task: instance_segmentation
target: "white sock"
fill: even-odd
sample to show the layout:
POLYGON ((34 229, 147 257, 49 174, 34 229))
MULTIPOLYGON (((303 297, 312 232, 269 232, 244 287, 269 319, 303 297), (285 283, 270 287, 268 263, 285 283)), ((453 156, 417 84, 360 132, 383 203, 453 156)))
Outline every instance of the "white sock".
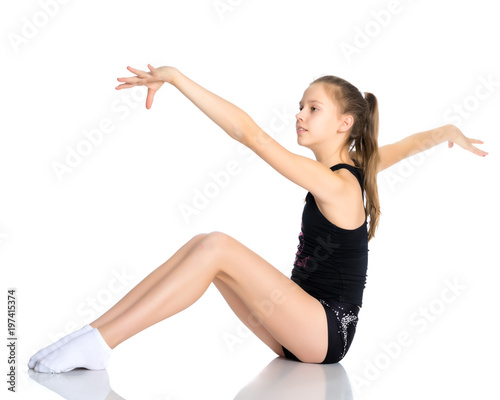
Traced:
POLYGON ((72 333, 65 336, 56 342, 40 350, 31 357, 28 364, 28 368, 34 368, 37 362, 44 358, 46 356, 70 341, 79 336, 93 329, 91 326, 87 324, 78 330, 72 333))
POLYGON ((49 373, 54 373, 67 372, 77 368, 84 368, 92 370, 100 370, 106 368, 111 354, 111 349, 102 337, 97 328, 95 328, 90 331, 82 335, 67 343, 38 362, 34 368, 36 372, 49 373))

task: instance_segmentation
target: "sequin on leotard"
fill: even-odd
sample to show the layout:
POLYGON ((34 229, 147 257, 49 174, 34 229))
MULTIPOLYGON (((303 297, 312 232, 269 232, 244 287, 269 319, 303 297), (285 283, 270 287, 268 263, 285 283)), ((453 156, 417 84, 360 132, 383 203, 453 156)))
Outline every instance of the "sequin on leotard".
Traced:
POLYGON ((358 317, 352 311, 344 312, 344 308, 340 307, 341 311, 329 305, 328 303, 321 299, 319 299, 320 302, 329 308, 335 313, 337 321, 338 321, 339 329, 338 333, 342 335, 343 349, 342 354, 340 358, 342 359, 345 355, 348 349, 347 347, 348 341, 348 329, 352 323, 354 329, 357 325, 358 317))

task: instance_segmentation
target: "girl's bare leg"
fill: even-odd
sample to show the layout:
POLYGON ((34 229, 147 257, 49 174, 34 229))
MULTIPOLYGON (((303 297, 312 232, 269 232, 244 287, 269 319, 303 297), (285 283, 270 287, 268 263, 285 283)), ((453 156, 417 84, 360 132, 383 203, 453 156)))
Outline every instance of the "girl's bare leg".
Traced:
MULTIPOLYGON (((128 309, 134 304, 187 255, 207 234, 203 233, 194 237, 179 249, 173 256, 144 279, 116 304, 109 310, 89 325, 93 328, 99 328, 104 324, 111 321, 128 309)), ((233 311, 254 334, 280 356, 284 356, 281 345, 272 336, 262 324, 256 324, 250 309, 243 303, 231 289, 231 288, 220 279, 216 278, 213 282, 233 311)))
POLYGON ((194 237, 183 246, 168 260, 149 275, 135 287, 113 307, 95 321, 64 337, 60 340, 40 350, 31 357, 28 364, 29 368, 34 368, 38 362, 65 344, 94 328, 99 328, 101 325, 111 321, 133 305, 139 299, 160 279, 188 254, 200 240, 204 238, 207 234, 200 234, 194 237))
POLYGON ((128 308, 124 308, 107 322, 69 342, 40 361, 35 367, 36 372, 58 373, 81 367, 92 369, 102 369, 106 367, 110 353, 110 349, 144 329, 179 312, 195 302, 206 290, 212 282, 217 286, 232 308, 243 321, 248 326, 277 353, 282 355, 281 345, 285 346, 302 361, 316 363, 323 361, 327 350, 327 322, 323 306, 292 281, 255 253, 231 237, 219 232, 215 232, 203 237, 175 264, 163 269, 163 274, 157 273, 128 298, 128 308))
POLYGON ((131 307, 142 297, 160 280, 186 256, 207 234, 200 234, 195 236, 185 244, 163 264, 156 269, 145 278, 128 293, 116 304, 104 314, 90 324, 91 328, 99 328, 119 316, 131 307))
POLYGON ((216 278, 213 282, 216 287, 222 295, 232 310, 245 325, 248 328, 264 343, 279 356, 284 357, 284 353, 281 345, 271 334, 261 322, 257 324, 257 320, 250 309, 235 293, 228 284, 224 283, 220 278, 216 278))
POLYGON ((273 350, 279 352, 279 346, 283 345, 304 362, 322 362, 327 352, 327 323, 323 306, 287 277, 258 255, 231 237, 219 232, 213 232, 199 241, 183 259, 172 268, 126 310, 112 320, 99 326, 99 330, 106 343, 112 348, 146 328, 183 310, 200 298, 212 282, 226 289, 226 297, 234 294, 241 302, 232 301, 242 316, 247 319, 244 323, 256 327, 262 325, 269 334, 268 343, 273 350), (247 307, 251 314, 245 316, 243 305, 247 307))

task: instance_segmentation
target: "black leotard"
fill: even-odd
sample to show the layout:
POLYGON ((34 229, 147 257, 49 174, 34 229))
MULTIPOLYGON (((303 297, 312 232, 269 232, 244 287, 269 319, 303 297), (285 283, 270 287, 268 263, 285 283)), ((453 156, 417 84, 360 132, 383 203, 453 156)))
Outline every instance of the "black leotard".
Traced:
MULTIPOLYGON (((291 279, 312 296, 327 302, 331 300, 362 306, 363 291, 365 287, 368 259, 368 243, 367 220, 358 228, 351 230, 340 228, 329 221, 320 211, 312 194, 308 192, 306 198, 306 203, 303 210, 299 243, 292 272, 291 279)), ((344 167, 355 175, 359 182, 364 200, 364 194, 362 169, 348 164, 341 163, 331 167, 332 172, 344 167)))

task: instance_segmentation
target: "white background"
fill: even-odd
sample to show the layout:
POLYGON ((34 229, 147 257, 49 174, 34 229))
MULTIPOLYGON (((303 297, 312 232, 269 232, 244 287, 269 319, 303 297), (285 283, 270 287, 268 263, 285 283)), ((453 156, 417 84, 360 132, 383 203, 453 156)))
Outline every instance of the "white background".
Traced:
MULTIPOLYGON (((336 1, 94 1, 57 3, 31 0, 6 4, 0 14, 3 32, 1 73, 3 86, 0 155, 0 258, 5 310, 7 288, 17 289, 18 377, 16 399, 53 399, 61 397, 28 377, 26 363, 32 354, 61 335, 95 319, 195 234, 219 230, 233 236, 288 275, 295 256, 305 191, 287 180, 235 142, 170 85, 158 91, 151 111, 145 109, 146 88, 116 91, 117 77, 131 76, 127 65, 147 71, 147 64, 175 66, 196 82, 239 106, 289 150, 314 158, 312 152, 296 144, 295 117, 302 94, 312 80, 324 74, 337 75, 378 96, 380 111, 379 146, 395 142, 411 134, 455 122, 466 136, 485 141, 478 147, 491 153, 483 158, 444 142, 430 151, 396 165, 378 175, 382 215, 376 237, 370 243, 368 281, 355 340, 342 365, 349 378, 352 395, 338 394, 330 383, 309 398, 399 399, 442 398, 493 398, 498 369, 498 233, 498 111, 500 104, 499 24, 493 1, 468 2, 419 0, 346 2, 336 1), (240 168, 199 213, 186 220, 179 207, 192 204, 196 192, 213 186, 213 177, 232 163, 240 168), (59 180, 53 163, 65 164, 70 151, 79 147, 89 152, 59 180), (86 148, 84 132, 99 128, 103 121, 111 121, 113 128, 99 143, 86 148), (360 45, 349 57, 341 47, 360 45), (406 333, 406 346, 393 344, 406 333), (456 284, 455 295, 445 285, 456 284)), ((115 349, 108 370, 112 390, 126 399, 232 399, 276 356, 254 336, 248 336, 216 290, 211 288, 194 307, 141 333, 115 349)), ((2 382, 6 382, 7 352, 1 359, 2 382)))

